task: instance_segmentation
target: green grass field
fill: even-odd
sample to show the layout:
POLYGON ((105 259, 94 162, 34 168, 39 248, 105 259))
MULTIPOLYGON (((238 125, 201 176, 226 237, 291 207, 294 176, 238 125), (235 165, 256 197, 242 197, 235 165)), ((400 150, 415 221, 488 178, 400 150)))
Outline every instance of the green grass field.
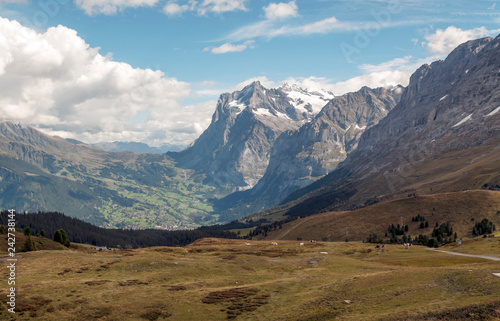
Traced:
MULTIPOLYGON (((223 320, 230 319, 247 320, 498 320, 500 316, 500 279, 491 273, 500 272, 499 262, 429 251, 424 247, 415 246, 409 250, 399 245, 386 245, 386 250, 379 254, 372 244, 336 242, 310 243, 301 246, 295 241, 280 241, 277 247, 266 241, 204 239, 185 247, 165 247, 105 252, 93 252, 86 248, 82 250, 42 251, 22 253, 17 266, 17 312, 14 316, 8 312, 4 298, 0 304, 0 319, 5 320, 223 320)), ((463 243, 461 250, 491 254, 500 253, 500 242, 492 238, 463 243)), ((6 298, 7 285, 5 280, 0 290, 0 297, 6 298)), ((2 281, 7 277, 6 262, 2 262, 2 281)))

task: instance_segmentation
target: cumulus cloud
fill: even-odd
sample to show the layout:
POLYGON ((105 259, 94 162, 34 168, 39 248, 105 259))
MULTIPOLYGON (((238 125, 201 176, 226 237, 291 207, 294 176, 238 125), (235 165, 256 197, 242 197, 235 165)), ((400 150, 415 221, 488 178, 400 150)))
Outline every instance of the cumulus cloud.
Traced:
POLYGON ((283 19, 291 17, 298 17, 298 8, 295 2, 296 1, 292 1, 288 3, 272 3, 267 6, 263 8, 265 13, 265 17, 270 20, 283 19))
POLYGON ((179 15, 186 11, 195 10, 197 3, 196 1, 192 0, 191 0, 186 4, 180 5, 175 1, 170 1, 165 5, 163 9, 164 13, 170 16, 179 15))
POLYGON ((427 48, 430 53, 445 55, 449 54, 454 49, 459 45, 467 41, 488 36, 493 36, 499 33, 500 29, 494 30, 488 30, 485 26, 482 27, 466 30, 461 29, 454 26, 450 26, 444 30, 438 28, 435 33, 424 36, 426 40, 423 44, 428 47, 427 48))
POLYGON ((198 106, 182 106, 181 101, 191 93, 191 84, 168 77, 161 71, 135 68, 126 63, 114 61, 108 56, 101 55, 98 48, 91 48, 74 30, 61 26, 53 27, 42 33, 38 33, 31 29, 21 26, 18 22, 0 18, 0 116, 4 120, 24 123, 64 137, 76 138, 88 142, 123 140, 140 141, 157 144, 162 142, 166 143, 187 144, 198 136, 201 127, 206 126, 215 105, 212 105, 210 113, 206 104, 198 106), (144 119, 138 119, 138 115, 147 115, 144 119))
POLYGON ((204 51, 209 51, 214 54, 223 54, 233 52, 241 52, 247 49, 248 48, 253 48, 254 41, 253 40, 249 40, 239 45, 234 45, 230 43, 225 43, 222 45, 218 47, 208 47, 204 48, 204 51))
POLYGON ((164 13, 168 15, 179 15, 185 11, 189 10, 189 6, 187 5, 182 5, 182 6, 175 2, 170 2, 166 4, 163 9, 164 13))
POLYGON ((75 0, 75 4, 82 9, 89 15, 99 14, 110 15, 115 14, 119 11, 129 7, 134 8, 145 6, 154 6, 159 0, 75 0))
POLYGON ((185 4, 180 4, 176 0, 172 0, 165 5, 163 9, 164 13, 170 16, 180 15, 184 12, 189 11, 197 12, 197 14, 201 15, 205 15, 209 12, 213 13, 218 14, 226 12, 239 11, 245 11, 249 10, 245 6, 246 0, 203 0, 202 2, 193 0, 190 0, 186 2, 181 2, 185 4))

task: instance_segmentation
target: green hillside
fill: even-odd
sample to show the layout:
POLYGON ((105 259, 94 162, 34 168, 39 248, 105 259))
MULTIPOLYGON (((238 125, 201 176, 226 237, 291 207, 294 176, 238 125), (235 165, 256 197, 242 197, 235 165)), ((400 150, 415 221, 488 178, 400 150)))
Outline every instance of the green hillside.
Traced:
POLYGON ((57 211, 105 227, 136 228, 184 229, 217 222, 218 217, 213 215, 209 199, 214 197, 215 189, 202 184, 203 177, 190 170, 178 169, 172 159, 165 155, 139 154, 128 152, 107 152, 91 146, 46 135, 32 128, 6 123, 0 123, 0 208, 15 208, 18 212, 57 211))

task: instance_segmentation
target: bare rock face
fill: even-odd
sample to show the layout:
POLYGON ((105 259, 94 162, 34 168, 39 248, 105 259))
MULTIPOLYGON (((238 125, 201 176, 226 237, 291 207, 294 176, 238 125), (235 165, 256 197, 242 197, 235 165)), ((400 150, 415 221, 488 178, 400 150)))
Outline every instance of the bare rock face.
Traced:
POLYGON ((206 182, 217 187, 232 191, 249 189, 256 185, 265 172, 269 163, 270 150, 277 138, 285 131, 297 129, 314 118, 314 117, 328 101, 334 97, 331 93, 319 90, 313 91, 308 91, 295 86, 285 85, 276 89, 266 89, 258 81, 246 86, 243 90, 221 95, 219 100, 209 128, 196 140, 192 146, 180 153, 171 153, 181 167, 196 169, 206 175, 206 182))
POLYGON ((368 128, 376 124, 398 103, 404 88, 399 86, 392 88, 384 88, 372 89, 365 87, 358 91, 334 98, 317 114, 315 118, 298 129, 285 132, 276 140, 270 151, 270 160, 265 174, 252 190, 230 195, 221 202, 221 208, 234 208, 233 212, 248 213, 266 208, 277 204, 291 193, 323 177, 336 168, 338 164, 344 160, 349 152, 355 150, 361 134, 368 128))
POLYGON ((415 193, 430 193, 454 191, 498 184, 500 180, 500 86, 500 36, 470 41, 459 46, 444 60, 420 67, 411 77, 409 85, 404 91, 398 105, 379 123, 363 133, 358 146, 337 169, 321 180, 289 196, 286 201, 300 199, 304 200, 290 212, 297 214, 302 211, 317 212, 326 210, 352 208, 366 205, 369 200, 380 200, 415 193))

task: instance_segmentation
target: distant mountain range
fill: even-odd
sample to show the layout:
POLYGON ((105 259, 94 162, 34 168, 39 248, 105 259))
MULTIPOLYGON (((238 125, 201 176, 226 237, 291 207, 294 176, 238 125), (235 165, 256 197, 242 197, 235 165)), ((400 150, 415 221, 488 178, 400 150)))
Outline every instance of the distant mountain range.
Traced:
POLYGON ((180 151, 186 146, 176 145, 171 145, 167 144, 159 147, 151 147, 145 143, 135 142, 126 142, 116 141, 114 142, 104 142, 93 144, 92 145, 100 148, 106 151, 115 152, 125 152, 127 151, 137 153, 163 154, 171 151, 175 152, 180 151))
POLYGON ((458 47, 445 60, 422 66, 412 76, 408 87, 366 88, 337 97, 322 89, 305 89, 287 84, 270 90, 257 81, 236 92, 221 94, 209 128, 189 147, 183 151, 154 154, 159 151, 144 144, 118 142, 91 146, 77 141, 48 136, 30 127, 0 122, 0 206, 30 211, 58 211, 107 227, 179 229, 239 219, 255 211, 267 209, 266 213, 279 213, 291 216, 304 216, 326 211, 354 209, 382 201, 409 195, 451 192, 467 189, 500 188, 500 37, 470 41, 458 47), (103 150, 132 150, 137 152, 111 152, 103 150))

